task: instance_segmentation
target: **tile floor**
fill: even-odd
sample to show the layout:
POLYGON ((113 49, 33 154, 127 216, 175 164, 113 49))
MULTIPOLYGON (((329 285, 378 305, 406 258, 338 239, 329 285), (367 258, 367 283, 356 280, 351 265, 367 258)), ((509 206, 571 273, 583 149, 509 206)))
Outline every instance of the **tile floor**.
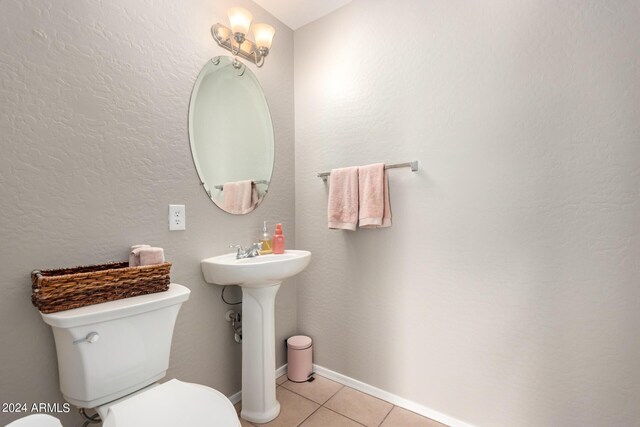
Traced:
MULTIPOLYGON (((314 381, 305 383, 295 383, 287 380, 286 374, 276 379, 277 385, 276 394, 281 406, 281 411, 279 416, 271 422, 264 424, 253 424, 244 420, 240 420, 243 427, 263 426, 276 427, 364 427, 447 427, 442 424, 353 389, 345 386, 316 374, 314 381)), ((241 402, 235 405, 239 414, 241 410, 241 402)))

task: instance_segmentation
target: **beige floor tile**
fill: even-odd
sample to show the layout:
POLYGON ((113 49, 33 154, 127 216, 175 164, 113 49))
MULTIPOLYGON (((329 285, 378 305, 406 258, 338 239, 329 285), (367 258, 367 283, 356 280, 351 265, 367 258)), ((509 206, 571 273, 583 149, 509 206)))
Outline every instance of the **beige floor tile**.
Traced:
POLYGON ((361 427, 361 424, 323 407, 321 407, 299 426, 302 427, 361 427))
POLYGON ((239 402, 234 405, 234 406, 238 415, 239 420, 240 418, 241 426, 244 427, 254 427, 254 425, 249 422, 245 420, 240 417, 241 407, 241 402, 239 402))
POLYGON ((392 410, 382 424, 381 427, 446 427, 445 425, 402 408, 396 406, 392 410))
POLYGON ((297 426, 318 409, 320 405, 288 390, 282 387, 278 387, 276 391, 276 396, 281 406, 281 410, 279 416, 271 422, 264 424, 255 424, 259 426, 280 427, 293 427, 297 426))
POLYGON ((327 402, 324 406, 330 409, 367 426, 373 427, 377 427, 391 410, 394 405, 366 394, 347 387, 343 387, 331 398, 327 402))
POLYGON ((286 381, 282 386, 315 402, 321 404, 323 404, 343 387, 341 384, 317 375, 316 374, 313 382, 296 383, 291 381, 286 381))
POLYGON ((288 380, 286 374, 284 374, 276 379, 276 383, 277 385, 281 385, 282 384, 288 380))

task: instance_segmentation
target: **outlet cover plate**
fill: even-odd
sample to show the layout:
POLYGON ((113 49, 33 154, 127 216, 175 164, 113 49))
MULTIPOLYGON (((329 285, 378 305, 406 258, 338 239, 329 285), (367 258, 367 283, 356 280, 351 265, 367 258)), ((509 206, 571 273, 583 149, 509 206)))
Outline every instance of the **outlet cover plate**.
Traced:
POLYGON ((169 205, 169 231, 180 231, 186 229, 186 220, 185 205, 169 205))

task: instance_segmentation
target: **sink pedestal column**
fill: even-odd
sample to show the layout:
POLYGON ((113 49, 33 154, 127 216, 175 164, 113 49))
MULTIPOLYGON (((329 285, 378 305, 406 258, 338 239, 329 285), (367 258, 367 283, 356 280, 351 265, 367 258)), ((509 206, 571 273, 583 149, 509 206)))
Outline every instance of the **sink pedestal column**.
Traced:
POLYGON ((243 296, 242 335, 242 408, 241 417, 250 422, 263 423, 269 422, 278 416, 280 411, 280 405, 276 398, 275 367, 275 320, 274 313, 275 297, 280 286, 280 282, 272 286, 256 288, 242 287, 243 296))

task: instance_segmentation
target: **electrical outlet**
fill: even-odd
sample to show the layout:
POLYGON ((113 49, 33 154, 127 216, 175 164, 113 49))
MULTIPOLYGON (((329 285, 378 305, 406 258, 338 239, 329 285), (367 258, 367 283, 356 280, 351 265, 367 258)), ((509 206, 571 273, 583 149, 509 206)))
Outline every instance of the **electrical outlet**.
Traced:
POLYGON ((169 230, 173 231, 186 230, 186 222, 185 205, 169 205, 169 230))

